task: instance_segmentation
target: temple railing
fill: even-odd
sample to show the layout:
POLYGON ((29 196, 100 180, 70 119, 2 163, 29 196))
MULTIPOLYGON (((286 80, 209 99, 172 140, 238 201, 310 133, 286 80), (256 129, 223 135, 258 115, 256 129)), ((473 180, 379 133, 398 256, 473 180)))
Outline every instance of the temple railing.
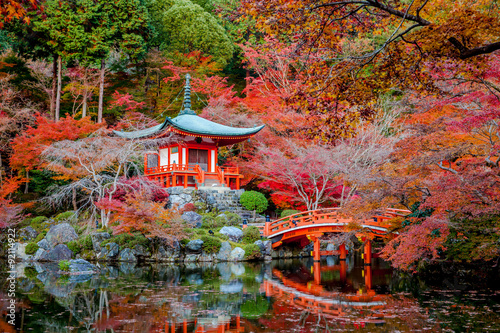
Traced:
POLYGON ((201 184, 205 183, 205 173, 203 169, 198 165, 196 165, 194 166, 194 170, 197 174, 195 175, 196 181, 197 179, 198 184, 201 184))
POLYGON ((195 168, 200 165, 195 165, 175 164, 168 164, 170 165, 166 165, 153 168, 146 168, 145 171, 145 175, 161 173, 174 172, 191 172, 196 173, 196 172, 195 168))
POLYGON ((224 169, 218 166, 216 166, 216 171, 218 179, 220 184, 226 184, 225 179, 224 169))

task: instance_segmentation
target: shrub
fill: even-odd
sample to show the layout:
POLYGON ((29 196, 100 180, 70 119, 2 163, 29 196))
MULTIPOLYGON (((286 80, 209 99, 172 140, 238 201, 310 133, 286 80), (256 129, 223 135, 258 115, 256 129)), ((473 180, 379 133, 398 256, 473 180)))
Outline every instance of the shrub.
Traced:
POLYGON ((202 236, 201 239, 203 242, 203 251, 208 254, 213 253, 218 253, 221 247, 221 242, 218 238, 211 236, 202 236))
MULTIPOLYGON (((100 245, 102 247, 112 242, 117 243, 120 247, 120 249, 129 248, 133 248, 137 245, 141 245, 148 249, 150 244, 150 240, 143 235, 139 233, 130 234, 124 233, 112 237, 102 242, 100 245)), ((90 248, 92 248, 91 242, 90 238, 90 248)))
POLYGON ((36 252, 39 248, 38 244, 34 242, 29 242, 31 243, 28 243, 25 249, 25 253, 29 255, 32 255, 36 253, 36 252))
POLYGON ((24 270, 24 272, 25 276, 29 279, 33 279, 37 278, 38 274, 38 273, 34 267, 26 267, 24 270))
POLYGON ((260 239, 261 236, 258 228, 254 226, 250 226, 244 229, 243 230, 243 237, 242 239, 244 243, 252 243, 252 244, 256 241, 260 239))
POLYGON ((72 211, 67 211, 62 213, 61 213, 57 215, 54 219, 54 221, 58 222, 67 221, 65 220, 70 220, 74 219, 75 215, 76 214, 72 211))
POLYGON ((230 212, 226 212, 224 213, 226 217, 225 225, 230 226, 238 226, 242 223, 242 219, 238 214, 230 212))
POLYGON ((288 210, 283 210, 280 215, 281 219, 282 218, 292 215, 299 213, 299 211, 298 210, 286 209, 288 210))
POLYGON ((208 229, 214 229, 223 227, 224 225, 225 218, 223 219, 218 217, 216 212, 212 212, 208 213, 202 214, 202 227, 208 229))
POLYGON ((242 194, 240 198, 240 202, 246 209, 256 211, 254 212, 260 213, 266 210, 268 206, 268 201, 264 195, 262 193, 254 191, 247 191, 242 194))
POLYGON ((193 203, 188 203, 186 204, 185 204, 182 210, 182 212, 195 211, 197 210, 195 209, 197 209, 193 203))
POLYGON ((37 231, 38 232, 40 232, 43 228, 43 227, 42 223, 48 220, 48 218, 44 216, 38 216, 34 218, 33 218, 30 223, 31 227, 37 231))
POLYGON ((82 249, 80 243, 79 244, 78 240, 73 240, 75 241, 71 241, 66 244, 68 247, 75 255, 81 253, 82 249))
POLYGON ((82 250, 91 250, 93 249, 92 238, 91 240, 91 235, 87 235, 79 240, 79 242, 81 246, 82 250))
POLYGON ((70 266, 70 262, 67 260, 62 260, 60 261, 59 261, 58 265, 60 270, 63 271, 69 271, 70 266))
POLYGON ((255 244, 248 244, 243 247, 243 248, 245 252, 245 258, 249 260, 255 260, 260 258, 261 256, 261 254, 259 246, 255 244))
POLYGON ((49 229, 47 228, 48 229, 44 229, 40 231, 40 232, 35 239, 34 242, 37 243, 43 239, 46 235, 49 229))

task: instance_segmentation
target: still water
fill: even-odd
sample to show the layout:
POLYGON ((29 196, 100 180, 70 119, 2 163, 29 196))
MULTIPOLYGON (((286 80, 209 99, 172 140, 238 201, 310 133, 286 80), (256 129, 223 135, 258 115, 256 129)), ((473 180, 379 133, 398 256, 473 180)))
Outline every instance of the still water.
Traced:
MULTIPOLYGON (((327 257, 318 265, 309 260, 279 260, 268 263, 234 263, 171 265, 159 264, 137 266, 133 264, 124 264, 101 266, 101 274, 92 276, 60 276, 52 271, 58 268, 48 265, 27 267, 19 264, 16 291, 16 330, 24 332, 257 332, 496 332, 500 331, 500 288, 497 281, 479 282, 480 278, 471 280, 460 276, 436 277, 430 282, 395 272, 381 259, 374 259, 372 267, 364 267, 361 259, 352 257, 346 261, 340 261, 335 257, 327 257)), ((9 299, 7 294, 5 264, 0 281, 4 287, 1 296, 2 316, 0 332, 15 331, 6 322, 6 309, 9 299)))

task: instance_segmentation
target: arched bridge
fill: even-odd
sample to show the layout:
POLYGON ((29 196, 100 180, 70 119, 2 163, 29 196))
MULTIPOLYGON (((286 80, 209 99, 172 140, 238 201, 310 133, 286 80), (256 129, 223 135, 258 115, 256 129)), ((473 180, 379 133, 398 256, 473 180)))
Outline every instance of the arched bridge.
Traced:
MULTIPOLYGON (((320 257, 319 242, 319 237, 325 233, 333 233, 346 232, 352 230, 354 219, 342 216, 339 208, 327 208, 298 213, 273 221, 265 223, 262 232, 264 236, 269 238, 272 242, 272 247, 276 248, 284 243, 295 242, 300 242, 302 246, 308 244, 310 240, 314 241, 314 259, 318 261, 320 257)), ((393 237, 393 235, 388 233, 390 225, 389 220, 393 218, 408 215, 410 211, 398 209, 388 208, 383 214, 377 215, 360 223, 358 222, 355 226, 364 230, 364 234, 369 236, 370 239, 377 237, 393 237)), ((367 259, 371 260, 371 243, 366 241, 365 248, 365 252, 370 252, 367 259)), ((346 251, 343 245, 339 249, 341 259, 345 259, 346 251)), ((320 253, 323 254, 337 254, 335 253, 320 253)))

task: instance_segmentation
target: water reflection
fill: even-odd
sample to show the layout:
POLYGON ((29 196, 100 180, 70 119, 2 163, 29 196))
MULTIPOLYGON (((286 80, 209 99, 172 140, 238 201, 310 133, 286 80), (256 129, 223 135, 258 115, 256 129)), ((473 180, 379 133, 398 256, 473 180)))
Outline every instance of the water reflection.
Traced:
MULTIPOLYGON (((61 276, 54 265, 19 265, 16 297, 18 301, 16 327, 19 331, 48 332, 290 332, 322 332, 345 331, 385 332, 390 331, 411 332, 415 330, 457 331, 457 326, 446 320, 444 314, 468 304, 478 302, 473 311, 453 313, 455 319, 471 327, 477 322, 483 323, 476 331, 500 329, 498 313, 499 295, 494 291, 485 295, 463 288, 460 300, 450 301, 445 291, 439 293, 418 280, 418 295, 407 292, 415 289, 415 280, 395 273, 381 259, 374 259, 372 266, 365 267, 361 258, 351 257, 346 261, 340 261, 335 257, 328 257, 319 264, 309 260, 281 260, 268 263, 213 263, 178 265, 150 265, 138 266, 128 263, 103 267, 100 275, 61 276)), ((3 293, 2 314, 6 313, 7 296, 3 293)), ((10 328, 3 317, 0 328, 6 331, 10 328)), ((3 283, 7 274, 2 274, 3 283)))

